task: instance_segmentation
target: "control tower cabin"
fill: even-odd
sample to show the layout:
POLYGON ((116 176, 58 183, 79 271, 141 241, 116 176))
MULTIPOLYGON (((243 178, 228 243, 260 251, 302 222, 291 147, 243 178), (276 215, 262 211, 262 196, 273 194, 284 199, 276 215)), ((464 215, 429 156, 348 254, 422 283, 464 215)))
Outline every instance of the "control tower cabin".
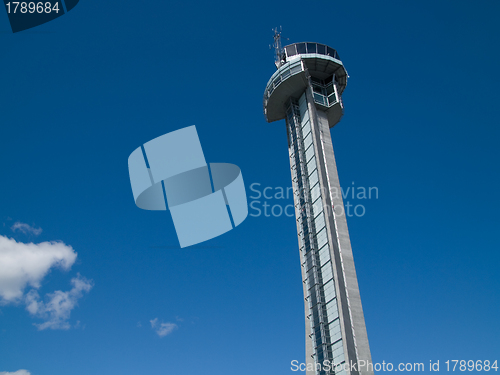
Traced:
POLYGON ((333 48, 317 43, 296 43, 280 48, 280 35, 276 32, 275 41, 277 70, 268 81, 264 96, 264 112, 268 123, 286 119, 290 165, 292 178, 305 303, 306 341, 306 363, 309 369, 307 375, 343 374, 348 375, 368 375, 373 374, 369 345, 343 203, 332 143, 330 129, 339 122, 343 114, 343 105, 341 97, 347 82, 347 73, 337 53, 333 48))

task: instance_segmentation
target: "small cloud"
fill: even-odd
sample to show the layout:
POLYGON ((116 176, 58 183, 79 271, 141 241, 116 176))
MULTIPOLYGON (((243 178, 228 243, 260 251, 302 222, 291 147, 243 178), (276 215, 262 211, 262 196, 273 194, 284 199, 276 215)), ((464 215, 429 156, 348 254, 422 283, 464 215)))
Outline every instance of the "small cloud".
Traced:
POLYGON ((181 322, 185 321, 184 320, 183 318, 177 316, 175 317, 176 321, 181 322))
MULTIPOLYGON (((36 290, 31 290, 25 297, 26 308, 31 315, 45 320, 45 322, 40 324, 35 324, 39 330, 52 329, 62 329, 66 330, 71 327, 68 322, 71 312, 77 304, 78 299, 82 297, 84 292, 89 292, 93 286, 92 281, 86 279, 79 275, 71 280, 73 287, 70 291, 66 292, 58 291, 53 292, 46 295, 46 301, 41 301, 39 294, 36 290)), ((76 325, 79 326, 79 321, 76 325)))
POLYGON ((142 327, 142 325, 140 321, 137 323, 137 327, 140 328, 142 327))
POLYGON ((10 229, 14 232, 19 231, 25 234, 32 234, 36 236, 40 235, 42 233, 42 229, 33 227, 25 223, 17 222, 10 229))
POLYGON ((154 318, 156 319, 150 320, 151 326, 155 331, 158 335, 159 337, 163 337, 168 335, 178 328, 178 326, 174 323, 167 322, 167 323, 162 322, 160 323, 158 322, 158 318, 154 318))
POLYGON ((161 323, 159 328, 156 330, 157 334, 161 337, 163 337, 171 333, 176 329, 179 327, 175 324, 166 322, 168 323, 161 323))
POLYGON ((0 375, 31 375, 29 371, 23 369, 13 372, 0 372, 0 375))
POLYGON ((60 268, 64 270, 69 270, 76 260, 77 254, 72 247, 60 242, 43 242, 38 244, 30 243, 26 244, 0 235, 0 305, 3 304, 19 302, 23 297, 24 290, 28 284, 37 290, 40 286, 42 280, 51 268, 60 268))
MULTIPOLYGON (((0 235, 0 306, 4 305, 24 303, 28 312, 33 316, 45 320, 40 324, 35 324, 39 330, 50 329, 70 329, 68 321, 71 313, 84 293, 89 292, 93 285, 92 281, 78 275, 71 280, 72 289, 66 292, 60 290, 47 294, 43 301, 37 291, 41 286, 42 281, 50 270, 54 268, 69 270, 76 260, 77 254, 72 247, 61 242, 23 243, 0 235), (32 288, 29 292, 24 293, 28 285, 32 288)), ((11 374, 26 375, 22 371, 11 374)), ((76 327, 86 328, 77 322, 76 327)), ((0 375, 9 374, 0 372, 0 375)))

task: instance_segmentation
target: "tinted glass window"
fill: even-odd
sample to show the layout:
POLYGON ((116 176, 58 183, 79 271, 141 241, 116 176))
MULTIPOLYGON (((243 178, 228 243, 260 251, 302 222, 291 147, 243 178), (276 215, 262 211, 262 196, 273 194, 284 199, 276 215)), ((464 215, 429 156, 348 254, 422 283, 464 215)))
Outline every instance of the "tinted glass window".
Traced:
POLYGON ((295 45, 292 45, 285 47, 287 56, 293 56, 297 54, 296 52, 296 48, 295 45))
POLYGON ((299 43, 297 44, 296 45, 297 49, 297 53, 300 54, 305 54, 306 52, 306 48, 305 43, 299 43))
POLYGON ((330 47, 327 47, 327 55, 332 56, 330 57, 335 57, 335 55, 336 51, 330 47))
POLYGON ((307 43, 307 53, 316 53, 316 43, 307 43))
POLYGON ((296 65, 291 68, 291 74, 294 74, 302 70, 302 68, 300 64, 298 65, 296 65))
POLYGON ((326 50, 324 45, 322 45, 318 44, 317 47, 317 53, 322 54, 326 54, 326 50))

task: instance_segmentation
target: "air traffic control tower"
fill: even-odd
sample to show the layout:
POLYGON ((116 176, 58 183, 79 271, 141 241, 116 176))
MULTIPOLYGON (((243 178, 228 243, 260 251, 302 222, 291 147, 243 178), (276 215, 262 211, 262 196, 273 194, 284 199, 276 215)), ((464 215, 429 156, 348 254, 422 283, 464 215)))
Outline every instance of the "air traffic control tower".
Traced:
POLYGON ((339 122, 343 114, 342 94, 347 84, 347 73, 336 51, 328 46, 316 43, 296 43, 281 48, 280 34, 275 32, 276 70, 268 82, 264 95, 264 112, 268 123, 286 119, 290 161, 305 302, 306 342, 306 360, 309 370, 306 375, 325 375, 336 374, 368 375, 373 374, 369 345, 343 203, 332 143, 330 129, 339 122))

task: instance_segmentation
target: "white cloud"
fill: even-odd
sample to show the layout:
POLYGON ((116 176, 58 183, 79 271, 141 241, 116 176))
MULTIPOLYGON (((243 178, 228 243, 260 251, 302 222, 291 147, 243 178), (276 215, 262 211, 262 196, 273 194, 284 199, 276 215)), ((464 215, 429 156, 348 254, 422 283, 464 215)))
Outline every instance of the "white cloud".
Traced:
POLYGON ((0 375, 31 375, 29 371, 23 369, 13 372, 0 372, 0 375))
POLYGON ((17 222, 10 228, 13 232, 17 231, 15 230, 23 232, 25 234, 33 234, 36 236, 40 235, 42 233, 42 229, 40 228, 36 228, 24 223, 18 222, 17 222))
MULTIPOLYGON (((52 268, 60 268, 64 270, 69 270, 76 260, 77 254, 72 247, 60 242, 25 243, 19 242, 4 236, 0 236, 0 304, 24 302, 28 311, 32 316, 42 319, 43 323, 35 324, 39 330, 50 329, 69 329, 70 325, 68 321, 72 310, 76 307, 78 301, 85 293, 90 291, 93 285, 91 281, 79 275, 71 280, 72 288, 65 292, 59 290, 46 294, 44 299, 42 300, 36 289, 40 288, 41 281, 52 268), (33 287, 27 294, 23 294, 27 286, 33 287)), ((26 375, 25 370, 20 370, 14 375, 26 375)), ((11 374, 0 372, 0 375, 11 374)))
POLYGON ((72 247, 60 242, 44 242, 36 244, 32 243, 25 244, 0 235, 0 302, 4 304, 11 302, 17 302, 22 298, 24 289, 29 285, 35 288, 39 288, 41 281, 52 267, 57 267, 66 270, 70 269, 77 257, 77 254, 72 247))
POLYGON ((93 285, 91 280, 87 280, 79 275, 71 280, 73 287, 70 291, 65 292, 61 291, 56 291, 46 295, 46 301, 41 301, 39 294, 36 290, 31 290, 26 296, 25 300, 26 304, 26 309, 33 315, 46 321, 41 324, 35 324, 39 330, 50 329, 69 329, 70 325, 68 321, 70 317, 71 312, 77 304, 77 301, 83 296, 84 292, 89 292, 93 285))
POLYGON ((166 323, 160 323, 158 322, 158 318, 154 318, 156 319, 150 320, 151 326, 159 336, 159 337, 163 337, 166 336, 171 333, 176 329, 179 327, 176 324, 168 322, 166 323))

